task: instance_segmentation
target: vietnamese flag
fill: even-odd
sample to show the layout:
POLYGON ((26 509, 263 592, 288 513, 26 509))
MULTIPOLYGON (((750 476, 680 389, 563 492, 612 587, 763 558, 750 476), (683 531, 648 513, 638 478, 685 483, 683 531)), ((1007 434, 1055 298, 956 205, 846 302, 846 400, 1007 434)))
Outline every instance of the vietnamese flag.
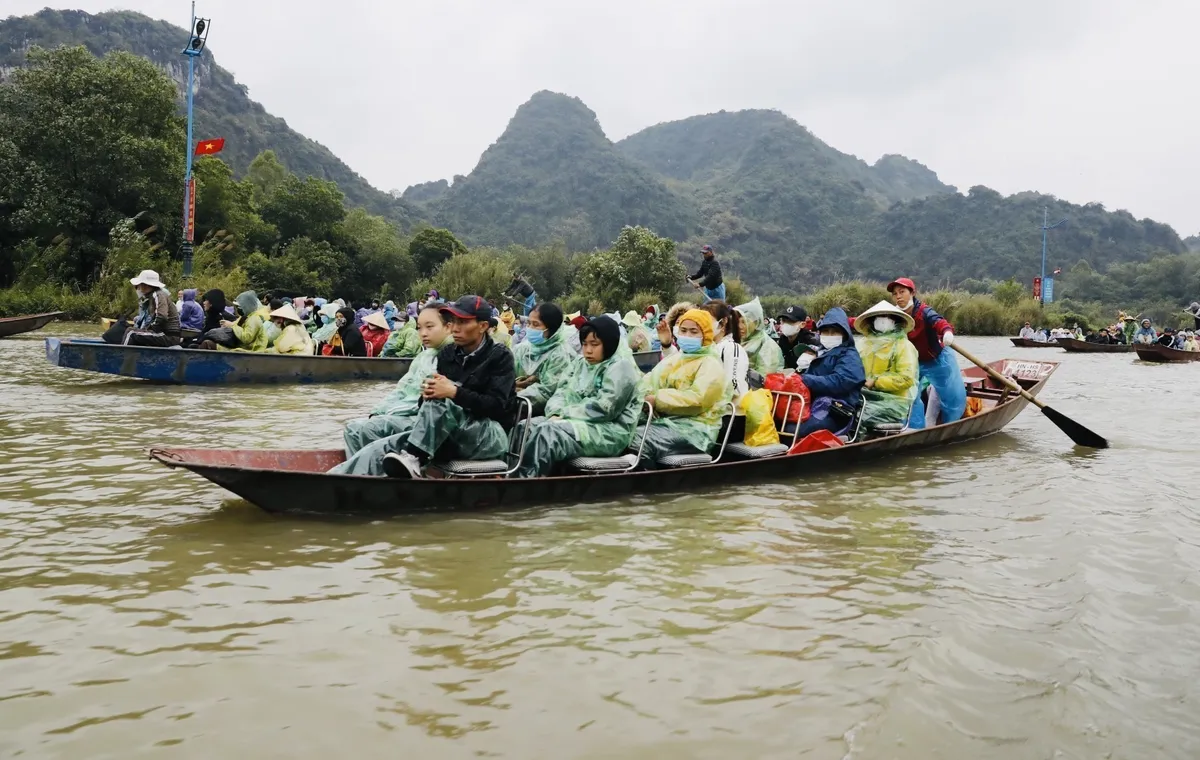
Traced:
POLYGON ((219 152, 224 148, 225 138, 217 138, 215 139, 207 140, 197 143, 195 150, 195 155, 211 155, 219 152))

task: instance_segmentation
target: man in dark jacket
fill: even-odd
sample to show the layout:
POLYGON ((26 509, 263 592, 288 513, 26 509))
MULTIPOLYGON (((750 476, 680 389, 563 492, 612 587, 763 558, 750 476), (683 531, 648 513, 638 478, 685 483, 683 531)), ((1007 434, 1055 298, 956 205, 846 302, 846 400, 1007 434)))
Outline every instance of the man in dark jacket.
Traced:
POLYGON ((701 248, 703 260, 698 272, 689 278, 692 285, 703 292, 705 297, 705 302, 712 300, 725 300, 726 290, 720 265, 711 246, 706 245, 701 248))
MULTIPOLYGON (((777 317, 779 335, 777 342, 783 354, 785 369, 798 369, 797 359, 808 351, 816 354, 815 347, 819 345, 817 335, 810 329, 811 325, 806 309, 800 305, 792 305, 783 310, 777 317)), ((805 369, 808 363, 798 368, 805 369)))
POLYGON ((861 403, 861 392, 866 380, 863 363, 857 351, 846 313, 841 307, 835 307, 828 310, 817 326, 822 351, 801 376, 812 397, 811 417, 800 425, 795 440, 799 441, 816 430, 828 430, 835 433, 849 426, 854 412, 861 403))
POLYGON ((437 455, 446 458, 480 460, 502 458, 508 447, 507 428, 512 426, 515 403, 515 369, 513 357, 507 348, 493 341, 489 333, 492 321, 492 306, 481 297, 471 295, 440 308, 442 312, 453 319, 453 343, 439 351, 436 373, 425 380, 422 390, 422 401, 412 429, 406 434, 402 451, 385 454, 382 464, 385 473, 392 477, 422 478, 425 465, 437 455))

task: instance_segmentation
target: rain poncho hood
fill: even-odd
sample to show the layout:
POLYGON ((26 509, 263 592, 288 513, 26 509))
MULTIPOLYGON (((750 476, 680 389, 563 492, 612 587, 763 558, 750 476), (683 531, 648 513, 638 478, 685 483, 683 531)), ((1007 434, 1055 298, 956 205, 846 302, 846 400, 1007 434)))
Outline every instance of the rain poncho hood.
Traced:
POLYGON ((337 331, 335 319, 339 307, 334 303, 327 303, 320 307, 318 314, 322 324, 312 334, 313 340, 319 343, 326 343, 337 331))
POLYGON ((655 398, 655 415, 650 426, 667 429, 672 435, 682 439, 699 451, 707 451, 716 441, 722 417, 732 396, 732 389, 727 380, 724 367, 713 345, 705 345, 699 352, 691 354, 676 353, 662 360, 640 383, 638 395, 642 397, 652 394, 655 398))
POLYGON ((202 307, 196 301, 197 289, 184 289, 179 315, 181 327, 199 330, 204 326, 205 316, 202 307))
POLYGON ((254 291, 244 291, 236 297, 235 302, 242 313, 242 315, 247 317, 262 308, 262 304, 254 291))
POLYGON ((393 301, 387 300, 382 309, 382 314, 388 325, 388 329, 394 329, 395 325, 395 321, 398 310, 393 301))
POLYGON ((570 423, 583 450, 583 456, 607 457, 620 455, 631 443, 641 407, 641 397, 637 391, 641 375, 635 366, 615 353, 597 364, 580 361, 575 363, 571 375, 562 382, 547 403, 545 413, 546 417, 558 417, 570 423))
POLYGON ((256 294, 252 291, 245 291, 237 296, 235 302, 243 316, 233 325, 232 330, 239 344, 235 351, 261 352, 267 350, 269 343, 269 334, 266 328, 266 324, 269 320, 269 308, 261 304, 256 294))
POLYGON ((573 369, 573 365, 582 359, 569 345, 569 338, 577 332, 573 329, 560 326, 541 343, 535 346, 527 341, 513 346, 512 350, 517 378, 537 375, 539 381, 521 390, 519 395, 532 401, 536 409, 544 405, 554 393, 559 383, 563 381, 573 369))
MULTIPOLYGON (((784 357, 777 343, 770 337, 765 328, 764 315, 760 299, 756 297, 750 302, 736 307, 737 311, 742 314, 746 322, 748 335, 743 335, 741 344, 748 356, 751 369, 763 375, 781 372, 784 367, 784 357)), ((848 331, 847 340, 851 340, 848 331)))
POLYGON ((417 356, 422 349, 415 319, 408 319, 392 333, 384 347, 382 357, 399 357, 403 358, 417 356))

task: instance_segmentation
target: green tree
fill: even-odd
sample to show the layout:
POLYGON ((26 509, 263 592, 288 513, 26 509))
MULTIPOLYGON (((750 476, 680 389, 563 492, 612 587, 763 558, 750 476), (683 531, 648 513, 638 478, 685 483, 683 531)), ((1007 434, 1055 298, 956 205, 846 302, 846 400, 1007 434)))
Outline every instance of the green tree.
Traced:
POLYGON ((245 262, 245 268, 254 287, 259 290, 267 290, 298 294, 327 294, 334 293, 341 277, 349 267, 349 261, 344 253, 335 249, 327 241, 314 241, 306 237, 298 237, 291 240, 277 255, 269 257, 259 252, 250 255, 245 262))
POLYGON ((253 189, 253 200, 260 207, 266 204, 275 193, 291 175, 279 160, 273 150, 266 150, 259 154, 249 165, 246 176, 253 189))
POLYGON ((455 255, 466 253, 467 249, 448 229, 426 228, 418 232, 409 243, 408 251, 414 262, 421 277, 428 277, 443 263, 455 255))
POLYGON ((255 250, 271 250, 279 240, 279 232, 274 226, 263 220, 255 205, 253 186, 247 181, 238 182, 234 180, 231 168, 219 159, 205 156, 198 159, 194 165, 193 172, 196 178, 196 240, 204 240, 216 232, 224 230, 222 237, 232 244, 228 250, 240 253, 255 250))
POLYGON ((999 303, 1005 306, 1014 306, 1027 295, 1025 289, 1021 284, 1010 278, 1004 282, 998 283, 992 288, 992 295, 999 303))
POLYGON ((351 289, 342 294, 357 301, 378 297, 384 300, 405 296, 416 277, 416 267, 408 251, 408 244, 401 237, 395 226, 382 217, 371 215, 359 208, 348 213, 338 232, 338 243, 353 261, 356 281, 351 289))
POLYGON ((452 299, 466 294, 478 295, 499 305, 503 302, 502 293, 511 281, 512 263, 508 257, 498 256, 487 250, 479 250, 460 254, 446 260, 430 278, 418 282, 411 291, 414 296, 420 296, 433 287, 446 297, 452 299))
POLYGON ((174 83, 147 60, 120 51, 98 59, 82 46, 49 51, 33 48, 27 53, 27 67, 16 69, 0 89, 0 182, 0 251, 29 238, 44 244, 63 233, 69 241, 66 254, 48 274, 63 283, 84 284, 97 276, 106 251, 108 232, 119 220, 139 216, 141 225, 157 224, 176 243, 182 199, 181 171, 185 139, 183 124, 176 111, 174 83))
POLYGON ((576 293, 600 301, 606 310, 622 310, 634 307, 630 302, 635 293, 641 291, 657 294, 660 303, 671 303, 687 274, 675 254, 675 243, 643 227, 625 226, 609 250, 591 255, 586 258, 576 279, 576 293))
POLYGON ((343 195, 335 183, 311 177, 301 179, 290 174, 273 192, 262 209, 262 218, 278 229, 282 240, 287 241, 295 237, 304 236, 317 240, 331 242, 336 226, 345 218, 346 212, 343 195))

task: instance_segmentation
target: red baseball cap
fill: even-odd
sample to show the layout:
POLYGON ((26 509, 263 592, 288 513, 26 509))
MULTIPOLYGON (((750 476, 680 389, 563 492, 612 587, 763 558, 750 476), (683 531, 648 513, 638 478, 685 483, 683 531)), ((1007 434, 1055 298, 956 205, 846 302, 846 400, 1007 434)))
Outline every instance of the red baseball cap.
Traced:
POLYGON ((492 317, 492 309, 484 299, 473 295, 465 295, 452 304, 442 305, 439 310, 450 314, 454 317, 461 319, 474 319, 478 321, 490 321, 492 317))
POLYGON ((894 280, 888 284, 887 289, 889 293, 893 292, 894 287, 899 286, 904 287, 913 292, 916 292, 916 287, 912 279, 903 277, 894 280))

